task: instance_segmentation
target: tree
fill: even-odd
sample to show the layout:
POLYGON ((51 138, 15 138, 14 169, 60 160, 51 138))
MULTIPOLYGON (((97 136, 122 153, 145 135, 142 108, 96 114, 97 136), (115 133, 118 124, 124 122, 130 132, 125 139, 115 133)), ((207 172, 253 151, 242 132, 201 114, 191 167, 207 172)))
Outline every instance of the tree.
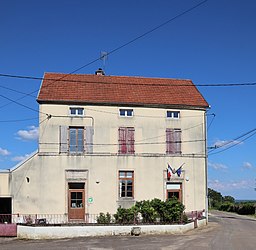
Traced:
POLYGON ((220 204, 221 203, 223 198, 220 192, 218 192, 210 188, 208 188, 208 196, 209 208, 218 208, 220 204))
POLYGON ((235 203, 235 198, 231 196, 224 196, 223 198, 223 202, 226 202, 235 203))

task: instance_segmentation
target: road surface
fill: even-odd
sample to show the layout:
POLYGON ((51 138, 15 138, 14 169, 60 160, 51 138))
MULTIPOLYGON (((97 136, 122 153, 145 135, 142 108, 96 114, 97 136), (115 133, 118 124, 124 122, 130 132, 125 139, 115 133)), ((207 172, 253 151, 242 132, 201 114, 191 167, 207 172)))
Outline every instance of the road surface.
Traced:
POLYGON ((216 211, 214 211, 209 218, 209 224, 205 227, 196 229, 181 235, 163 235, 131 236, 93 237, 76 238, 72 239, 50 240, 21 240, 10 238, 0 238, 0 249, 3 250, 9 249, 34 250, 49 249, 53 250, 68 249, 86 249, 90 250, 109 249, 130 249, 137 250, 141 249, 152 250, 174 250, 178 249, 189 250, 211 249, 216 250, 252 250, 256 249, 256 220, 251 218, 234 214, 216 211))

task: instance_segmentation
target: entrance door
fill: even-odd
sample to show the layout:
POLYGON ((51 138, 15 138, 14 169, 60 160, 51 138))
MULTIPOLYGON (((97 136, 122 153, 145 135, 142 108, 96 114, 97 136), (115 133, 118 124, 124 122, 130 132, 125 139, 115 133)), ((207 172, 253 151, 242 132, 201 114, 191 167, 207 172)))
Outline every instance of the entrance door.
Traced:
POLYGON ((84 222, 85 216, 85 196, 84 183, 69 183, 68 186, 69 186, 68 195, 68 212, 69 220, 83 220, 84 222))

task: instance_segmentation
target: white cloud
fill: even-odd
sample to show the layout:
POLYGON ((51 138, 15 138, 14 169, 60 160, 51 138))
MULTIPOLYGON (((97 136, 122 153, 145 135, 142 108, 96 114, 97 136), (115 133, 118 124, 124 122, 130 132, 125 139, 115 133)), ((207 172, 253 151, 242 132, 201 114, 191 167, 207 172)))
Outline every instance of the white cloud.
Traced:
POLYGON ((220 163, 214 163, 208 162, 208 166, 216 170, 225 170, 229 168, 225 165, 220 163))
POLYGON ((218 147, 222 147, 226 148, 224 147, 229 147, 233 145, 242 144, 243 142, 236 140, 219 140, 219 139, 215 141, 213 145, 213 147, 220 148, 218 147))
POLYGON ((27 128, 29 129, 27 130, 19 130, 17 133, 18 136, 17 139, 26 140, 24 141, 33 140, 37 140, 39 135, 39 132, 38 127, 32 126, 31 126, 27 128))
POLYGON ((24 160, 28 158, 30 155, 31 154, 26 154, 23 156, 17 156, 12 158, 11 160, 15 162, 19 162, 24 160))
POLYGON ((253 169, 254 168, 252 164, 248 162, 244 162, 242 168, 245 169, 253 169))
POLYGON ((222 182, 216 179, 214 180, 208 180, 208 186, 213 189, 219 191, 226 191, 242 189, 252 189, 253 187, 253 180, 249 180, 229 181, 224 181, 222 182))
POLYGON ((10 152, 6 149, 4 149, 0 147, 0 155, 2 156, 6 156, 10 154, 10 152))

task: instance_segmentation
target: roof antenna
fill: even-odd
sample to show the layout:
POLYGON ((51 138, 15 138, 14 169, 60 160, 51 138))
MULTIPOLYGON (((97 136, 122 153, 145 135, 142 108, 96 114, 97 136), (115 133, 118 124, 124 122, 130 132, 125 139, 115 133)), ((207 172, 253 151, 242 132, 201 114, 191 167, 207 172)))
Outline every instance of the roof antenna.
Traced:
POLYGON ((108 58, 108 52, 101 51, 100 58, 103 62, 103 69, 105 73, 106 71, 106 61, 108 58))

